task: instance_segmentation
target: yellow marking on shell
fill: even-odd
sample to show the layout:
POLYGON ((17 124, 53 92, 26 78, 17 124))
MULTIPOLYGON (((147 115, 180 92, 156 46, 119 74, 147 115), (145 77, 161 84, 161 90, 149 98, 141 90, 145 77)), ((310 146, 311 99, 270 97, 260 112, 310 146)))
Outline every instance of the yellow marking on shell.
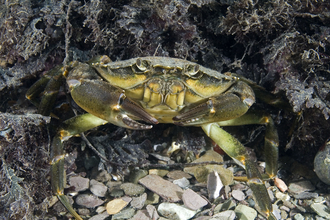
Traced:
POLYGON ((195 92, 200 95, 204 97, 204 98, 207 97, 215 95, 218 93, 219 93, 219 87, 210 84, 206 84, 200 83, 200 80, 188 79, 187 78, 186 83, 188 86, 190 88, 195 92))
POLYGON ((51 165, 53 165, 57 163, 61 160, 65 158, 65 154, 63 154, 61 155, 55 156, 50 162, 51 165))
POLYGON ((210 111, 211 114, 214 114, 216 112, 215 108, 211 108, 210 111))
POLYGON ((238 156, 237 159, 239 161, 245 166, 245 162, 246 160, 245 156, 238 156))
POLYGON ((120 111, 120 107, 121 108, 119 104, 116 105, 111 108, 116 111, 120 111))

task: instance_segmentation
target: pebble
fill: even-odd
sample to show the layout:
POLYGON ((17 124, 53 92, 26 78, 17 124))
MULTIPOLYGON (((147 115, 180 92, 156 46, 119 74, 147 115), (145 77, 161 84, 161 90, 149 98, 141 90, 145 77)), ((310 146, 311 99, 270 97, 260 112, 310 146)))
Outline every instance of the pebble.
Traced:
POLYGON ((305 219, 304 216, 299 213, 295 215, 294 216, 294 220, 304 220, 305 219))
POLYGON ((170 171, 169 174, 168 172, 166 176, 169 178, 176 180, 176 179, 180 179, 184 177, 187 179, 191 179, 192 177, 191 175, 183 171, 179 170, 174 170, 176 171, 170 171))
POLYGON ((144 205, 147 198, 147 193, 143 193, 142 195, 137 197, 133 197, 131 202, 131 206, 136 209, 142 209, 144 205))
POLYGON ((274 180, 274 184, 278 187, 281 192, 284 192, 288 190, 288 187, 283 180, 277 177, 275 177, 274 180))
POLYGON ((294 198, 299 199, 311 199, 316 198, 318 197, 318 193, 304 192, 297 194, 298 195, 294 194, 293 193, 294 198))
POLYGON ((245 199, 245 195, 242 191, 238 190, 233 190, 232 193, 232 197, 237 200, 240 201, 241 201, 245 199))
POLYGON ((118 213, 113 215, 111 219, 112 220, 118 220, 129 219, 133 217, 135 213, 135 212, 134 208, 127 208, 122 210, 118 213))
POLYGON ((84 191, 88 189, 89 188, 89 184, 90 180, 87 178, 86 178, 79 176, 71 176, 69 180, 69 183, 71 187, 74 187, 74 190, 77 192, 84 191))
POLYGON ((102 212, 104 213, 98 214, 88 219, 91 220, 104 220, 105 219, 110 215, 106 212, 102 212))
POLYGON ((222 211, 233 209, 235 209, 233 208, 237 205, 231 200, 226 200, 225 202, 217 205, 214 209, 214 213, 218 213, 222 211))
POLYGON ((158 207, 158 211, 162 216, 172 220, 187 220, 193 217, 196 213, 196 211, 193 211, 187 208, 181 206, 174 203, 161 203, 158 207))
POLYGON ((156 220, 160 217, 159 216, 156 209, 153 205, 147 205, 146 208, 147 211, 149 216, 152 220, 156 220))
POLYGON ((327 219, 330 219, 330 214, 329 209, 326 205, 317 203, 315 203, 310 206, 318 215, 327 219))
POLYGON ((149 192, 147 195, 147 199, 145 203, 146 205, 151 204, 157 204, 159 201, 159 195, 155 194, 157 193, 149 192))
POLYGON ((106 182, 111 181, 112 178, 110 174, 105 170, 104 170, 99 173, 98 174, 95 179, 96 181, 103 182, 103 183, 106 182))
POLYGON ((182 199, 185 206, 186 207, 192 210, 197 210, 207 205, 208 203, 207 201, 198 194, 192 190, 190 189, 186 189, 188 190, 185 190, 182 196, 182 199))
POLYGON ((129 182, 137 184, 139 180, 140 179, 148 175, 148 171, 147 170, 137 169, 138 170, 133 170, 130 175, 129 178, 129 182))
POLYGON ((149 175, 153 175, 151 174, 156 175, 157 175, 161 177, 164 177, 169 171, 168 170, 154 169, 150 169, 149 171, 149 175))
POLYGON ((277 191, 275 194, 275 196, 276 198, 281 200, 284 201, 289 201, 290 200, 290 196, 288 194, 277 191))
POLYGON ((124 197, 112 200, 111 201, 107 203, 106 207, 107 213, 111 215, 119 213, 122 209, 126 207, 132 199, 130 197, 124 196, 124 197))
POLYGON ((94 195, 85 194, 81 194, 77 196, 76 200, 75 200, 77 204, 83 206, 87 208, 94 208, 104 203, 105 202, 94 195))
POLYGON ((149 220, 152 219, 148 216, 148 212, 145 210, 138 210, 137 213, 129 220, 149 220))
POLYGON ((131 196, 135 196, 140 195, 145 192, 145 188, 138 184, 130 183, 124 183, 119 187, 123 190, 124 190, 125 195, 131 196))
POLYGON ((184 177, 183 178, 174 180, 173 183, 177 185, 183 189, 187 188, 188 187, 190 183, 188 179, 184 177))
POLYGON ((213 217, 209 220, 234 220, 236 217, 236 215, 234 211, 232 210, 228 210, 221 212, 212 216, 213 217))
POLYGON ((102 183, 97 181, 93 179, 90 182, 90 191, 95 195, 99 197, 105 197, 105 195, 107 191, 108 188, 102 183))
POLYGON ((307 180, 302 181, 293 183, 290 183, 288 188, 291 193, 297 194, 308 191, 313 191, 315 190, 315 186, 309 181, 307 180))
POLYGON ((222 182, 219 176, 218 172, 214 171, 213 171, 208 174, 207 182, 208 198, 211 200, 213 200, 219 197, 220 196, 220 192, 223 186, 222 182))
POLYGON ((235 210, 236 216, 237 214, 238 219, 243 220, 254 220, 257 216, 257 212, 256 210, 245 205, 240 204, 236 206, 235 210))
POLYGON ((150 190, 156 193, 160 196, 166 200, 170 202, 177 202, 181 200, 181 195, 183 194, 183 190, 178 186, 169 181, 165 180, 159 176, 157 175, 149 175, 139 180, 139 183, 143 185, 150 190))

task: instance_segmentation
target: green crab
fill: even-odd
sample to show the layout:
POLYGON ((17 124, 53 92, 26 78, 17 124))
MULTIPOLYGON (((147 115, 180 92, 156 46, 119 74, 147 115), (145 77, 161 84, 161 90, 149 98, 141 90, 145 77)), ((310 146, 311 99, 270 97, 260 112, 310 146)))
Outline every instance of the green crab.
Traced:
POLYGON ((65 67, 57 67, 38 81, 28 90, 26 97, 38 106, 39 113, 49 115, 56 96, 60 86, 61 78, 65 77, 73 100, 88 113, 71 118, 65 121, 52 141, 51 152, 51 175, 53 192, 76 219, 82 219, 73 208, 64 194, 65 180, 64 160, 65 156, 62 143, 73 136, 103 124, 109 123, 130 129, 151 129, 153 125, 160 123, 171 123, 181 126, 198 126, 230 156, 240 165, 246 169, 247 181, 253 191, 258 211, 268 219, 276 219, 272 211, 272 205, 263 180, 275 178, 277 171, 278 149, 278 136, 272 119, 267 115, 260 115, 248 111, 255 101, 255 93, 251 87, 256 88, 260 93, 260 88, 250 81, 231 73, 222 74, 189 61, 175 58, 161 57, 145 57, 135 58, 123 61, 113 62, 106 56, 99 56, 85 64, 76 61, 65 67), (262 175, 242 144, 231 135, 222 129, 221 126, 234 126, 248 124, 262 124, 266 125, 265 144, 266 172, 262 175), (40 103, 36 102, 37 97, 44 91, 44 95, 40 103))

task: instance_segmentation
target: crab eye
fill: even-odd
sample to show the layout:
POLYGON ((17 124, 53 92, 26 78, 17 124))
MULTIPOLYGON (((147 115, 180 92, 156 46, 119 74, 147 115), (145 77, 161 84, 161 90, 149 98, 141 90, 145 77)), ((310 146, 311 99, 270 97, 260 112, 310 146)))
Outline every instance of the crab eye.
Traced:
POLYGON ((198 65, 193 65, 189 64, 187 65, 186 65, 184 70, 184 74, 192 78, 196 79, 202 77, 203 73, 198 70, 200 70, 200 66, 198 65))
POLYGON ((139 69, 141 71, 146 71, 149 66, 149 65, 148 61, 144 60, 142 60, 138 58, 136 61, 136 65, 137 69, 139 69))

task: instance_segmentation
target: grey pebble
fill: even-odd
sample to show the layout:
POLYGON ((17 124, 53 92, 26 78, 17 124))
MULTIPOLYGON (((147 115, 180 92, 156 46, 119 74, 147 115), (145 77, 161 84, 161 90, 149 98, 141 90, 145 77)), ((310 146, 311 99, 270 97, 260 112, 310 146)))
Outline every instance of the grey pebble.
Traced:
POLYGON ((189 185, 190 183, 188 179, 184 177, 183 178, 174 180, 173 183, 177 185, 183 189, 186 189, 189 185))
POLYGON ((123 190, 124 190, 125 195, 131 196, 135 196, 140 195, 143 193, 144 193, 145 189, 144 187, 138 184, 130 183, 124 183, 119 187, 123 190))
POLYGON ((147 193, 143 193, 142 195, 137 197, 133 197, 131 202, 131 206, 136 209, 142 209, 144 205, 147 198, 147 193))
POLYGON ((245 199, 245 195, 242 191, 238 190, 233 190, 232 193, 232 197, 239 201, 241 201, 245 199))
POLYGON ((90 182, 88 178, 86 178, 79 176, 71 176, 69 180, 69 183, 71 187, 74 187, 74 190, 77 192, 84 191, 88 189, 89 188, 89 184, 90 182))
POLYGON ((135 213, 135 212, 134 208, 126 208, 122 210, 118 213, 113 215, 111 219, 114 220, 118 220, 129 219, 133 217, 135 213))
POLYGON ((230 220, 234 220, 236 217, 236 215, 234 211, 232 210, 227 210, 225 211, 224 211, 214 215, 213 216, 210 220, 224 220, 222 219, 230 220))
POLYGON ((105 202, 94 195, 82 194, 81 194, 77 196, 76 200, 75 200, 77 204, 83 206, 87 208, 94 208, 104 203, 105 202))
POLYGON ((99 197, 104 197, 106 193, 108 188, 102 183, 97 181, 93 179, 90 182, 90 191, 95 195, 99 197))
POLYGON ((102 220, 106 219, 109 215, 106 211, 100 214, 98 214, 88 219, 91 220, 102 220))

